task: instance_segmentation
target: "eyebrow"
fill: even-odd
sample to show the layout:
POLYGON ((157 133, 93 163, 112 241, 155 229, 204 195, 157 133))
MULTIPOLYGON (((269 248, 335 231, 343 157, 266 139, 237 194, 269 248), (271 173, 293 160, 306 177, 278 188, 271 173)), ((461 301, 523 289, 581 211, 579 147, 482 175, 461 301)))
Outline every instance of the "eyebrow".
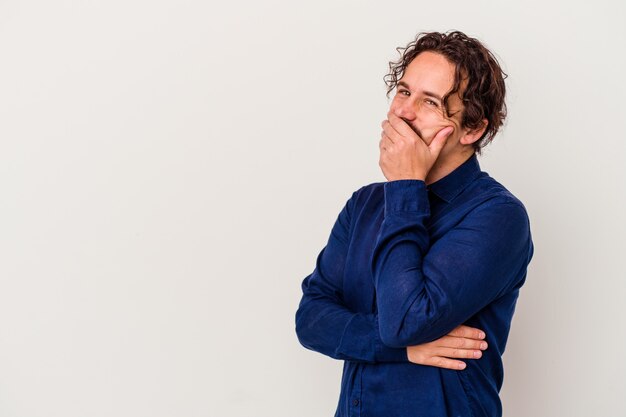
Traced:
MULTIPOLYGON (((438 99, 441 103, 443 100, 443 98, 436 94, 432 92, 428 91, 423 91, 422 93, 427 96, 438 99)), ((411 90, 407 83, 403 81, 399 81, 396 85, 404 87, 410 91, 412 91, 411 90)))

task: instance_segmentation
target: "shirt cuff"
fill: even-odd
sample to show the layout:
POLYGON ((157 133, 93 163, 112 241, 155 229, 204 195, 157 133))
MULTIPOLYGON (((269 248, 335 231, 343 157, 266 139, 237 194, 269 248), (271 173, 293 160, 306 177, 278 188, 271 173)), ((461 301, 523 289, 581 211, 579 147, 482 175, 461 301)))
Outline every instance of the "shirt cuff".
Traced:
POLYGON ((349 321, 345 329, 340 342, 336 350, 336 355, 345 357, 348 360, 366 361, 371 363, 388 362, 408 362, 408 358, 406 348, 394 348, 383 344, 380 337, 377 314, 371 313, 356 313, 349 321))
POLYGON ((416 212, 427 215, 430 215, 430 208, 427 189, 424 181, 415 179, 402 179, 400 180, 389 181, 384 184, 385 209, 385 215, 395 212, 401 212, 405 211, 416 212))
MULTIPOLYGON (((409 362, 408 355, 406 347, 400 348, 390 347, 382 343, 379 333, 375 336, 375 357, 377 362, 409 362)), ((378 331, 379 328, 378 323, 378 314, 375 317, 375 327, 378 331)))

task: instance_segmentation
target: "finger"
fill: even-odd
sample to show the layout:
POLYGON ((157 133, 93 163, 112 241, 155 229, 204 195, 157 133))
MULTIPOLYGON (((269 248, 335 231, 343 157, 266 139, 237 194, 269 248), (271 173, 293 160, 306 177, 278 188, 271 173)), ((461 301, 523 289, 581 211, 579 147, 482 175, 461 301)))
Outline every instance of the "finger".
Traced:
POLYGON ((381 139, 387 138, 385 139, 390 142, 392 144, 395 142, 389 137, 388 133, 385 129, 385 122, 382 123, 383 129, 381 132, 381 139))
POLYGON ((381 134, 381 139, 379 143, 379 148, 387 151, 391 147, 392 147, 394 143, 391 140, 384 132, 382 133, 381 134))
POLYGON ((476 339, 484 339, 486 335, 482 330, 468 326, 464 325, 460 325, 448 334, 450 336, 462 337, 476 339))
POLYGON ((419 138, 414 130, 410 127, 406 121, 392 113, 388 113, 388 119, 389 123, 394 130, 400 135, 409 138, 413 137, 415 138, 419 138))
POLYGON ((443 347, 436 350, 438 356, 453 358, 478 359, 482 356, 482 351, 475 349, 469 349, 449 348, 443 347))
POLYGON ((383 133, 387 135, 392 143, 395 143, 402 140, 402 137, 399 132, 395 130, 388 120, 384 120, 382 124, 383 128, 383 133))
POLYGON ((444 357, 440 357, 434 356, 436 357, 432 357, 425 361, 425 364, 428 365, 447 369, 458 370, 464 369, 467 365, 462 361, 460 361, 444 357))
POLYGON ((448 336, 444 336, 437 343, 438 347, 445 347, 467 349, 487 349, 488 345, 486 341, 460 337, 448 336))
POLYGON ((432 155, 438 156, 446 141, 453 131, 455 129, 451 126, 448 126, 437 133, 430 144, 429 147, 432 155))

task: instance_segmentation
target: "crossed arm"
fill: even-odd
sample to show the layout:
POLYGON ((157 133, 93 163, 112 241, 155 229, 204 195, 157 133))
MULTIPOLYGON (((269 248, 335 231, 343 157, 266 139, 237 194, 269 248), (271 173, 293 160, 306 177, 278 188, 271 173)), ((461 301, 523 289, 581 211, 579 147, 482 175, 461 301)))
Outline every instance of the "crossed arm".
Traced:
POLYGON ((479 330, 460 325, 514 283, 504 278, 511 273, 506 271, 508 260, 517 259, 525 247, 525 212, 513 204, 499 202, 489 209, 478 209, 429 248, 430 244, 424 221, 429 214, 425 184, 419 180, 399 180, 385 183, 385 217, 377 240, 371 265, 375 280, 378 313, 355 313, 347 308, 342 299, 342 280, 349 239, 350 223, 357 191, 349 199, 336 220, 327 244, 318 255, 315 270, 302 281, 303 296, 296 314, 296 332, 303 346, 337 359, 367 362, 412 362, 462 370, 462 363, 447 358, 471 358, 483 348, 479 330), (492 236, 504 236, 506 243, 492 236))

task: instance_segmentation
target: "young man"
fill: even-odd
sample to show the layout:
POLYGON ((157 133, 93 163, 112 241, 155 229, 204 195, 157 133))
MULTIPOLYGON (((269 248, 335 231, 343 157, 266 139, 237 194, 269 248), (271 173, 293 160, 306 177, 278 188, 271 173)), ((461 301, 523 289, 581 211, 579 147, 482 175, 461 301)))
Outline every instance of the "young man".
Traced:
POLYGON ((340 398, 335 416, 390 417, 443 416, 502 416, 499 392, 503 382, 502 358, 515 306, 533 251, 529 222, 524 205, 504 187, 480 169, 477 157, 482 147, 492 140, 506 116, 504 74, 493 55, 477 40, 457 31, 446 33, 421 33, 405 48, 399 61, 390 64, 390 72, 385 78, 390 91, 397 90, 382 128, 379 165, 388 182, 371 183, 354 192, 339 214, 326 245, 318 255, 314 271, 302 281, 303 295, 296 313, 296 332, 302 346, 344 361, 340 398))

